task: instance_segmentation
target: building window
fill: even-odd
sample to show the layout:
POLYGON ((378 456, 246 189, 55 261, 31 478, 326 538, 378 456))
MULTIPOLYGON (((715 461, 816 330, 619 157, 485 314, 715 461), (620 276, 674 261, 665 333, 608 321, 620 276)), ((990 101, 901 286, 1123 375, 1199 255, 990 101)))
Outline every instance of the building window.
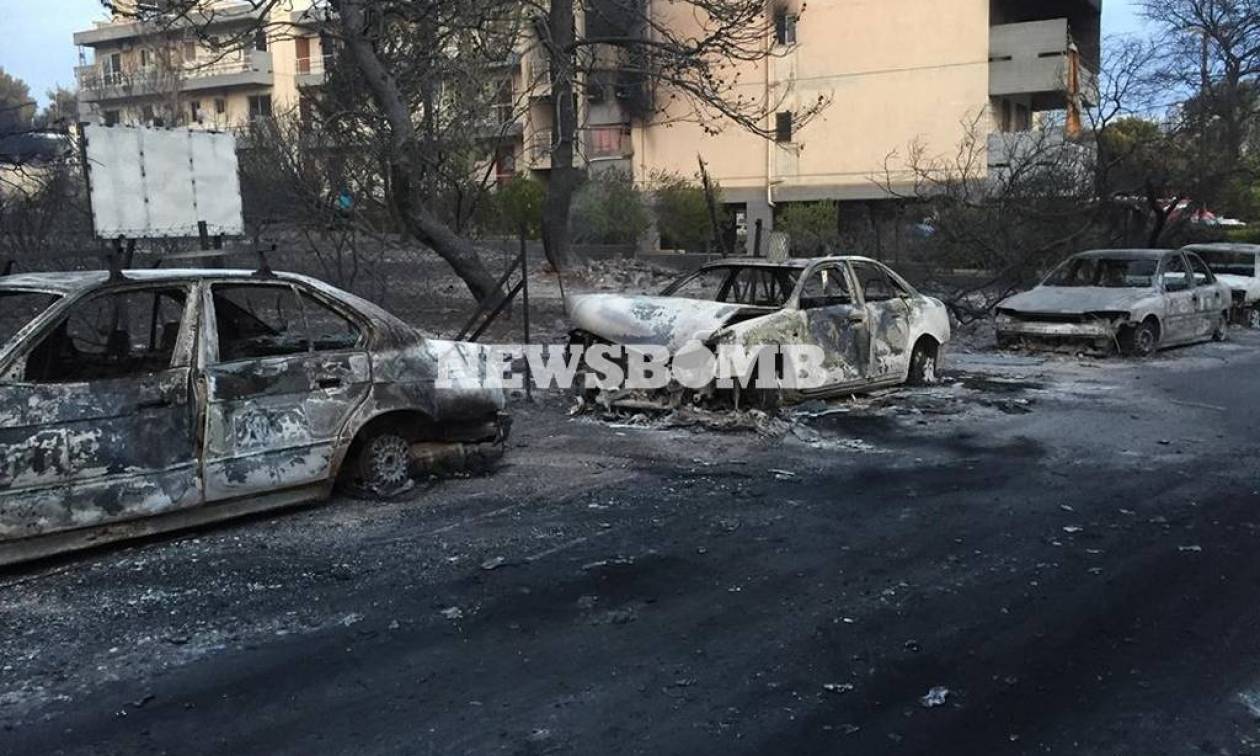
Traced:
POLYGON ((140 64, 142 68, 147 68, 153 64, 153 55, 148 49, 142 49, 140 52, 140 64))
POLYGON ((496 151, 494 163, 496 178, 496 182, 501 186, 511 182, 516 177, 516 155, 513 147, 509 146, 503 146, 496 151))
POLYGON ((254 95, 249 97, 249 115, 251 119, 267 118, 272 115, 272 105, 270 95, 254 95))
POLYGON ((512 80, 504 78, 497 83, 494 102, 492 106, 492 113, 493 123, 497 126, 509 124, 515 120, 515 106, 512 80))
POLYGON ((254 44, 254 50, 265 52, 268 48, 268 43, 267 34, 265 29, 260 29, 255 33, 254 44))
POLYGON ((148 124, 152 124, 155 120, 155 112, 152 105, 144 105, 142 108, 142 121, 148 124))
POLYGON ((299 37, 294 40, 297 63, 297 73, 302 74, 309 74, 311 70, 310 52, 311 44, 310 46, 311 39, 306 37, 299 37))
POLYGON ((796 43, 796 33, 797 17, 791 14, 785 9, 778 9, 774 15, 775 37, 776 44, 781 45, 792 45, 796 43))
POLYGON ((201 122, 200 101, 194 100, 189 102, 189 108, 190 122, 195 123, 201 122))
POLYGON ((793 141, 793 113, 789 111, 787 112, 780 112, 776 114, 775 125, 775 141, 781 143, 787 143, 793 141))
POLYGON ((103 112, 103 121, 105 126, 113 126, 118 125, 120 118, 120 111, 116 110, 107 110, 103 112))
POLYGON ((192 62, 196 60, 197 56, 197 44, 195 40, 186 40, 183 45, 183 59, 188 62, 192 62))
POLYGON ((224 115, 226 112, 226 100, 223 98, 214 98, 214 108, 216 115, 224 115))

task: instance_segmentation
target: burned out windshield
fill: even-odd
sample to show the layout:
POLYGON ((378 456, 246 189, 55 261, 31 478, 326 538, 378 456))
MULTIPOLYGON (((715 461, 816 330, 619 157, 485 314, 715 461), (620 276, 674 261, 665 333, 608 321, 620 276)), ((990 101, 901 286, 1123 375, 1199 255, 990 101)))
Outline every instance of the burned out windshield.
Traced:
POLYGON ((1220 275, 1232 275, 1250 277, 1257 277, 1257 254, 1248 252, 1243 252, 1204 250, 1194 250, 1199 257, 1204 260, 1213 273, 1220 275))
POLYGON ((1158 262, 1153 259, 1139 258, 1135 259, 1094 257, 1081 257, 1068 260, 1051 274, 1042 285, 1056 287, 1148 288, 1153 286, 1158 262))
POLYGON ((40 292, 34 292, 7 290, 0 290, 0 348, 4 347, 19 331, 54 304, 61 297, 57 295, 40 292))
POLYGON ((801 270, 796 268, 765 266, 720 266, 702 270, 679 279, 664 290, 662 295, 761 307, 783 307, 795 289, 801 270))

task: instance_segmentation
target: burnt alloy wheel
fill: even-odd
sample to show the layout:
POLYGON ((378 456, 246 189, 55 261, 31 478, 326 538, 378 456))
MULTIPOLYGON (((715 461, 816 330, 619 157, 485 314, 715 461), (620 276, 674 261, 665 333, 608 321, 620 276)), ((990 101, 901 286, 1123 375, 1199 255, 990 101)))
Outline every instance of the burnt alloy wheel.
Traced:
POLYGON ((1125 355, 1138 357, 1149 357, 1157 350, 1159 342, 1159 327, 1153 319, 1148 318, 1140 324, 1127 330, 1121 337, 1122 350, 1125 355))
POLYGON ((915 386, 931 385, 937 383, 937 349, 926 339, 921 339, 916 345, 911 356, 910 367, 907 383, 915 386))
POLYGON ((355 465, 355 486, 362 492, 381 498, 388 498, 402 494, 411 489, 415 485, 411 475, 411 465, 410 442, 398 433, 382 431, 365 440, 359 450, 355 465))

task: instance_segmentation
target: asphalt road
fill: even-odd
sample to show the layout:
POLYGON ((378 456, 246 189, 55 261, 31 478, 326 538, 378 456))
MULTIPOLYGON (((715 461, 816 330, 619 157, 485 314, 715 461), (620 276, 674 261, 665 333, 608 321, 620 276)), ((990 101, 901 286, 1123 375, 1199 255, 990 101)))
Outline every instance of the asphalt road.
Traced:
POLYGON ((238 754, 1001 753, 1260 754, 1260 334, 1239 334, 1231 344, 1190 347, 1141 363, 962 355, 947 385, 817 408, 780 439, 688 429, 644 429, 567 418, 556 404, 521 410, 507 462, 493 477, 439 483, 397 503, 341 501, 278 516, 51 562, 0 575, 0 753, 238 754), (921 700, 936 687, 939 706, 921 700))

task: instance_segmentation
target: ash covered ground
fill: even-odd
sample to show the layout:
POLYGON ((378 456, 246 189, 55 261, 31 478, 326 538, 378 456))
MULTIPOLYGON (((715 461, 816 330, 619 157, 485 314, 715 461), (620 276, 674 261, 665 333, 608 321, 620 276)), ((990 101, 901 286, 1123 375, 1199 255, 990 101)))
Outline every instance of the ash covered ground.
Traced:
MULTIPOLYGON (((939 385, 801 406, 771 422, 715 427, 709 418, 569 415, 570 397, 559 392, 514 400, 515 424, 507 455, 491 475, 423 483, 402 499, 383 503, 344 498, 284 513, 35 564, 0 573, 0 753, 508 753, 1260 753, 1260 462, 1260 333, 1235 330, 1231 342, 1173 350, 1143 361, 995 353, 982 337, 959 339, 939 385)), ((557 287, 538 284, 534 323, 548 338, 564 334, 557 287)), ((654 289, 664 274, 648 271, 636 285, 620 271, 593 271, 581 286, 654 289)), ((519 324, 498 324, 505 340, 519 324)))

